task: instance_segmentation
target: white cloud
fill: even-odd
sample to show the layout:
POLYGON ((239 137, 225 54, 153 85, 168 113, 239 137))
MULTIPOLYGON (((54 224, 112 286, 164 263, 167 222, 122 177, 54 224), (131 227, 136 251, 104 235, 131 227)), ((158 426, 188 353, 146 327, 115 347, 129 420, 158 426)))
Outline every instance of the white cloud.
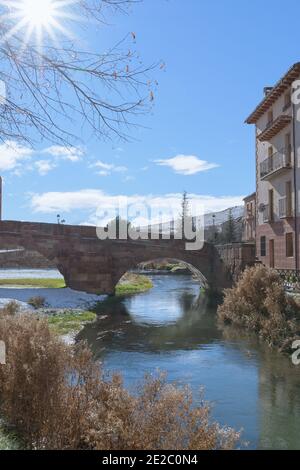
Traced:
POLYGON ((0 171, 10 171, 16 176, 21 176, 24 172, 36 169, 40 175, 45 175, 58 166, 60 160, 68 160, 74 162, 78 161, 83 157, 83 152, 80 148, 70 147, 72 148, 67 148, 59 146, 54 146, 39 150, 35 150, 27 146, 19 144, 14 141, 6 141, 0 145, 0 171), (42 155, 47 155, 51 158, 35 160, 42 155))
POLYGON ((19 170, 23 162, 29 161, 33 154, 33 150, 29 147, 23 146, 13 141, 7 141, 0 145, 0 171, 8 171, 15 170, 15 171, 19 170))
POLYGON ((78 147, 69 147, 69 148, 61 146, 52 146, 43 150, 43 153, 50 155, 56 158, 60 158, 64 160, 68 160, 72 162, 76 162, 81 160, 84 154, 84 152, 78 147))
POLYGON ((35 165, 38 171, 41 176, 45 176, 48 172, 52 170, 56 167, 55 163, 52 162, 48 160, 40 160, 35 162, 35 165))
POLYGON ((114 172, 126 172, 127 168, 124 166, 118 166, 114 164, 105 163, 100 160, 98 160, 98 161, 90 165, 90 168, 95 168, 97 169, 96 173, 101 176, 107 176, 114 172))
MULTIPOLYGON (((100 224, 99 217, 105 211, 114 211, 119 208, 123 210, 132 205, 139 205, 141 212, 137 217, 141 219, 149 217, 149 213, 145 214, 145 209, 151 208, 152 216, 156 214, 152 223, 157 223, 156 217, 160 213, 163 221, 171 220, 170 213, 177 214, 181 211, 182 194, 177 193, 162 195, 134 195, 130 196, 118 195, 110 195, 100 190, 92 189, 86 189, 72 192, 50 192, 30 195, 30 202, 32 210, 37 213, 65 213, 77 211, 81 212, 80 216, 83 224, 88 225, 95 225, 100 224)), ((189 196, 191 203, 201 207, 201 212, 205 213, 216 212, 232 207, 242 205, 244 196, 226 196, 218 197, 207 195, 200 195, 190 194, 189 196)), ((110 214, 108 220, 113 218, 110 214)))
POLYGON ((218 167, 218 164, 210 163, 206 161, 202 160, 195 156, 182 155, 178 155, 169 159, 165 159, 155 160, 155 163, 160 166, 166 166, 172 168, 177 174, 188 175, 192 175, 218 167))

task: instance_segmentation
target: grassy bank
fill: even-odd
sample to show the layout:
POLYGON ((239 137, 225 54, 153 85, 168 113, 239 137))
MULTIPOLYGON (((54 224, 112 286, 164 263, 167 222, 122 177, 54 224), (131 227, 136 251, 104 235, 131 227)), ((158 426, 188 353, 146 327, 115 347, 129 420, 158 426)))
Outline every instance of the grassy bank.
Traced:
POLYGON ((18 450, 22 448, 22 447, 17 437, 8 431, 2 426, 0 424, 0 451, 3 450, 18 450))
POLYGON ((89 311, 83 312, 79 312, 70 310, 63 313, 61 313, 47 317, 47 319, 50 329, 57 334, 61 335, 65 335, 71 333, 76 333, 80 331, 86 323, 92 322, 96 320, 97 314, 89 311))
POLYGON ((300 307, 291 297, 286 295, 283 282, 277 272, 262 265, 259 265, 254 267, 246 269, 234 288, 226 290, 223 304, 218 309, 218 317, 221 325, 232 325, 242 329, 257 334, 271 346, 278 348, 281 352, 292 353, 292 345, 294 341, 300 339, 300 307))
POLYGON ((117 286, 115 292, 116 296, 123 296, 140 293, 145 292, 149 290, 153 287, 153 283, 147 276, 134 274, 132 273, 127 273, 121 280, 117 286))
POLYGON ((48 278, 50 279, 28 278, 20 279, 0 279, 0 287, 11 286, 21 287, 26 288, 62 288, 66 287, 64 279, 54 279, 48 278))

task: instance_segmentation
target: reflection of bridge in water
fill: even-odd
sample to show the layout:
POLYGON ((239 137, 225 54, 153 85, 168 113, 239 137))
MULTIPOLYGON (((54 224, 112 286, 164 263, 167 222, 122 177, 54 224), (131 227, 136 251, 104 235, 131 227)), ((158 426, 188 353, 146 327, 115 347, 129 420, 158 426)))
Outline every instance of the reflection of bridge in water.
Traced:
POLYGON ((0 249, 23 247, 27 249, 37 251, 54 264, 64 277, 67 286, 76 290, 100 294, 113 294, 117 283, 124 274, 143 262, 159 259, 166 258, 184 262, 195 272, 201 273, 201 278, 205 284, 214 289, 221 289, 230 285, 235 273, 244 268, 246 264, 253 261, 253 246, 237 244, 219 248, 205 242, 201 250, 186 251, 186 242, 182 240, 169 239, 145 240, 99 240, 95 227, 9 221, 1 221, 0 226, 0 249))
MULTIPOLYGON (((99 303, 99 318, 96 323, 87 325, 77 336, 77 340, 87 340, 96 358, 100 359, 105 348, 116 351, 131 350, 145 352, 159 353, 163 351, 192 350, 208 343, 212 337, 216 337, 215 316, 215 307, 210 306, 210 301, 206 295, 201 294, 197 300, 194 294, 184 293, 178 298, 182 315, 175 321, 158 323, 140 322, 130 314, 124 302, 118 298, 99 303)), ((223 336, 220 331, 219 336, 223 336)))

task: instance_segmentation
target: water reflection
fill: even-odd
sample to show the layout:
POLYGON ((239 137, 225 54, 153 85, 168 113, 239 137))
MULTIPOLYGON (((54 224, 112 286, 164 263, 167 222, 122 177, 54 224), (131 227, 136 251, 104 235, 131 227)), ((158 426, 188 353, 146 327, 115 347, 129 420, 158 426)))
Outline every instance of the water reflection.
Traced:
POLYGON ((165 276, 153 276, 154 289, 146 293, 122 300, 111 299, 99 305, 99 319, 95 324, 86 326, 77 339, 86 339, 91 347, 96 358, 103 361, 106 369, 110 371, 122 371, 128 387, 140 380, 146 372, 152 372, 157 369, 167 371, 169 380, 190 384, 195 394, 204 386, 206 398, 212 402, 214 417, 222 424, 232 426, 236 429, 244 429, 243 438, 248 441, 250 448, 279 449, 300 449, 300 369, 292 365, 290 359, 268 348, 253 337, 235 329, 220 330, 216 324, 216 308, 212 307, 204 295, 199 295, 199 286, 188 276, 165 276))
POLYGON ((116 351, 131 351, 154 352, 170 351, 179 349, 190 350, 201 347, 201 344, 206 345, 213 339, 221 339, 222 333, 215 328, 215 309, 209 308, 209 301, 205 295, 199 295, 199 286, 191 280, 189 276, 180 276, 185 288, 172 289, 173 285, 178 287, 179 277, 168 279, 164 275, 162 279, 154 279, 155 285, 154 291, 122 300, 110 299, 106 302, 99 304, 99 319, 95 324, 89 325, 79 334, 78 339, 86 339, 91 346, 96 358, 103 357, 103 350, 116 351), (157 295, 163 288, 169 292, 163 299, 157 295))

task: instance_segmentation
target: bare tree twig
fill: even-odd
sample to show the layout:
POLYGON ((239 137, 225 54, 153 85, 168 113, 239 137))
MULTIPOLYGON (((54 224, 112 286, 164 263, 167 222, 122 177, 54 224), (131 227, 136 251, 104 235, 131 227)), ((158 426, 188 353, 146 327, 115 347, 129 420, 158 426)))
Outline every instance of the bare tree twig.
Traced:
MULTIPOLYGON (((144 66, 135 51, 131 49, 135 38, 131 33, 107 51, 101 54, 77 49, 71 41, 63 40, 59 45, 49 42, 41 48, 32 40, 24 47, 22 35, 19 31, 1 41, 11 27, 11 21, 4 16, 0 26, 0 78, 7 86, 7 99, 0 104, 0 141, 13 140, 30 143, 37 137, 65 145, 72 145, 78 138, 74 130, 74 124, 86 126, 99 138, 110 138, 114 136, 123 139, 129 139, 128 129, 137 124, 137 117, 151 109, 151 99, 155 82, 151 78, 151 73, 158 65, 144 66)), ((105 10, 108 8, 115 12, 125 12, 131 4, 139 3, 141 0, 81 0, 77 7, 85 15, 100 23, 105 21, 105 10)), ((0 13, 4 7, 0 5, 0 13)))

